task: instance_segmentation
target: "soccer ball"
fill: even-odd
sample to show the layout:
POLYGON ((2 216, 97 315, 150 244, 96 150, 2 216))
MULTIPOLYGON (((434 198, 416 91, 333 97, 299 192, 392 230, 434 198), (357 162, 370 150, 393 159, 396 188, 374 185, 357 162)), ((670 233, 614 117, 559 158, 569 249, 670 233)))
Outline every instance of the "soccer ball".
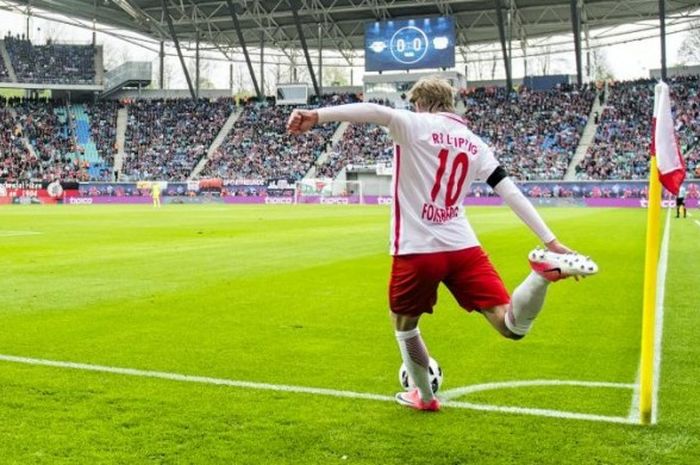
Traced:
MULTIPOLYGON (((442 370, 437 361, 430 356, 429 369, 429 379, 433 393, 437 393, 442 385, 443 379, 443 375, 442 370)), ((410 378, 407 370, 405 364, 402 363, 399 372, 399 380, 401 387, 405 390, 413 389, 415 386, 412 379, 410 378)))

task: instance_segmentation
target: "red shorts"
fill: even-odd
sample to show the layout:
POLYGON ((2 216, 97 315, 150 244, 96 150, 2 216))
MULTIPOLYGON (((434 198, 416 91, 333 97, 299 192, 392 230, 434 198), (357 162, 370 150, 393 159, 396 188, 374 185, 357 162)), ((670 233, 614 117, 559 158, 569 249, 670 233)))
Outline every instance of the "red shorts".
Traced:
POLYGON ((504 284, 483 249, 479 246, 455 251, 402 255, 393 257, 392 270, 389 291, 390 308, 393 313, 405 315, 417 316, 423 313, 431 313, 437 301, 437 291, 439 284, 443 282, 463 308, 469 311, 487 309, 510 303, 510 296, 504 284))

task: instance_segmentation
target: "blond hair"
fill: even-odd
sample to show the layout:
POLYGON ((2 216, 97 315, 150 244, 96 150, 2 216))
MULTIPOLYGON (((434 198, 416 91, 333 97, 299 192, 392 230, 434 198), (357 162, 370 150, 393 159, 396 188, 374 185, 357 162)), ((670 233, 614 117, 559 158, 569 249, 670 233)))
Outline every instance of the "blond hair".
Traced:
POLYGON ((429 76, 431 77, 422 78, 415 83, 409 92, 409 100, 412 104, 416 105, 423 111, 433 113, 442 111, 449 112, 454 112, 454 90, 447 80, 436 76, 429 76))

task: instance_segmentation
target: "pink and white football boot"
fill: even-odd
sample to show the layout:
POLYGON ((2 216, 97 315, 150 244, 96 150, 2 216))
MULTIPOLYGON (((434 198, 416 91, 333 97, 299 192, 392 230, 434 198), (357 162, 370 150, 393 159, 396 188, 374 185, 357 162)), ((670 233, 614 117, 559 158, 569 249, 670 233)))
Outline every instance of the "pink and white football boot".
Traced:
POLYGON ((588 257, 575 253, 557 253, 537 247, 528 256, 531 269, 552 283, 570 277, 586 277, 598 273, 598 267, 596 263, 588 257))
POLYGON ((398 403, 405 406, 419 410, 428 411, 438 411, 440 408, 440 402, 435 396, 429 401, 423 401, 420 396, 418 388, 415 388, 405 392, 400 392, 396 394, 395 398, 398 403))

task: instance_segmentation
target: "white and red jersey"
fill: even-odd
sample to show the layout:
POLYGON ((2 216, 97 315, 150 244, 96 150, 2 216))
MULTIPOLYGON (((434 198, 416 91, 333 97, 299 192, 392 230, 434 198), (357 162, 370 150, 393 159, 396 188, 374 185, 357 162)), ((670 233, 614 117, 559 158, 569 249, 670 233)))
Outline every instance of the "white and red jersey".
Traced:
POLYGON ((499 165, 491 149, 469 129, 462 117, 449 113, 414 113, 403 110, 394 110, 389 126, 391 135, 395 142, 393 187, 393 198, 390 251, 392 255, 399 255, 457 250, 477 246, 479 242, 464 213, 462 204, 471 182, 478 179, 485 181, 499 165))

